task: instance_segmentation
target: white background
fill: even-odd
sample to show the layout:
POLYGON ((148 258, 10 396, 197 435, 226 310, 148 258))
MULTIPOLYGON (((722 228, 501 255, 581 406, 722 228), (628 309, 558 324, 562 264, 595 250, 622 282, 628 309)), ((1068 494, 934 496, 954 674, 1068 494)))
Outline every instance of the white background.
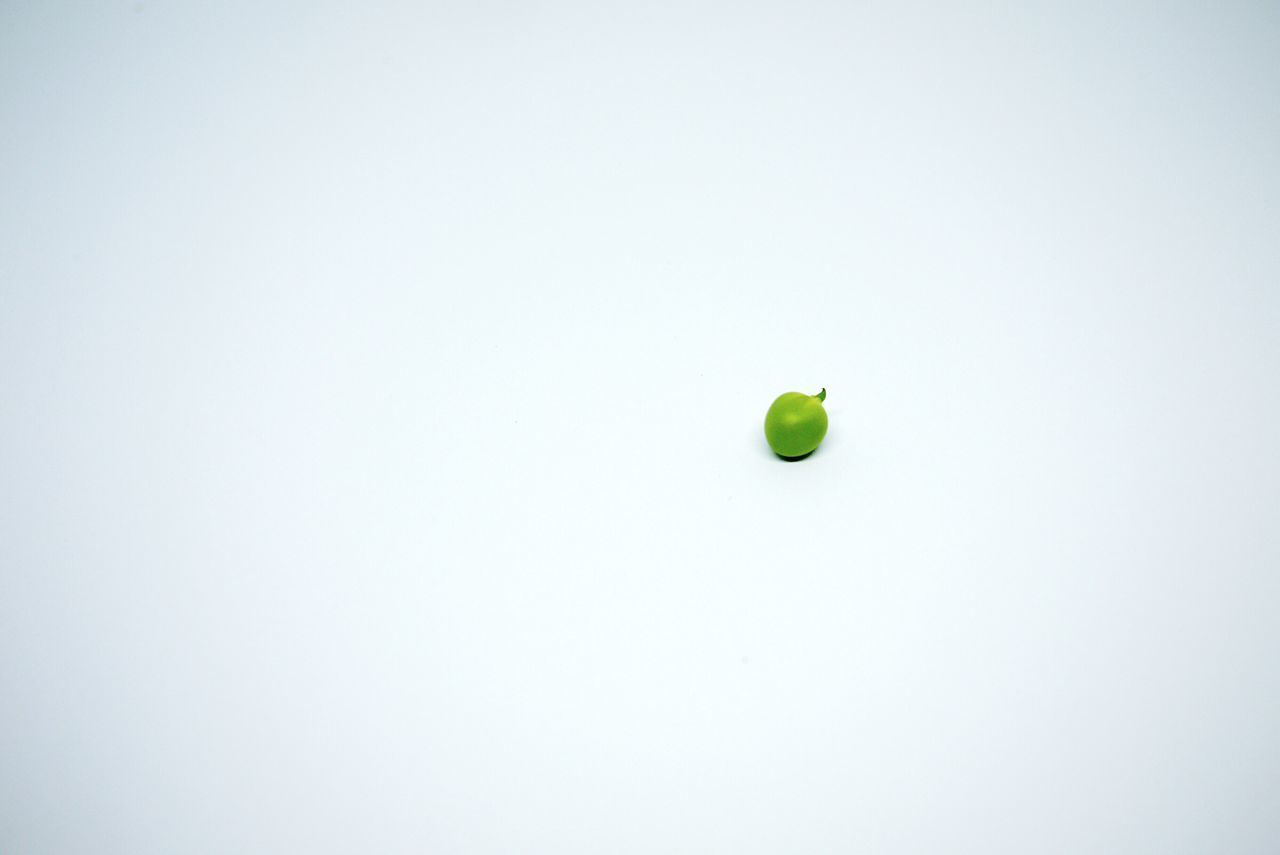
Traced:
POLYGON ((1272 4, 406 3, 0 3, 0 850, 6 853, 1276 853, 1280 835, 1280 8, 1272 4), (810 460, 784 464, 766 450, 760 424, 776 394, 827 387, 831 433, 810 460))

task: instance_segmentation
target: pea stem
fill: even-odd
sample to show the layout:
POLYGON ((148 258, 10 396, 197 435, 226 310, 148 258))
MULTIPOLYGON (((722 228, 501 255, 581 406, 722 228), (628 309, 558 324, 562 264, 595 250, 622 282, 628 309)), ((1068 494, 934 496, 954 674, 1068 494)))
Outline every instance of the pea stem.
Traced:
POLYGON ((825 401, 826 394, 826 390, 824 387, 816 397, 821 401, 825 401))

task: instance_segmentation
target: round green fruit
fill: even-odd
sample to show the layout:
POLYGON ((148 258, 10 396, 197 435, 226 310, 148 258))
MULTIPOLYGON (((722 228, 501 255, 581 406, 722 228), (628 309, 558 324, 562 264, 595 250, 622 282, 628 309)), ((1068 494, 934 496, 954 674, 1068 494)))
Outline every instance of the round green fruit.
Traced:
POLYGON ((823 405, 826 395, 825 387, 817 396, 794 392, 781 394, 770 407, 765 417, 764 430, 768 444, 775 453, 784 458, 802 457, 814 451, 824 438, 828 428, 828 418, 823 405))

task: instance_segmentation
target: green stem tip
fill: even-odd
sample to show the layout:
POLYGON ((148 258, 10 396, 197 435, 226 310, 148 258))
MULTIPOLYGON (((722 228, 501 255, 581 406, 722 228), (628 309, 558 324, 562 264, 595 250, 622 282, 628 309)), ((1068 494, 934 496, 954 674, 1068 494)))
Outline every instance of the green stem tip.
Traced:
POLYGON ((826 390, 824 387, 816 397, 821 401, 825 401, 826 395, 826 390))

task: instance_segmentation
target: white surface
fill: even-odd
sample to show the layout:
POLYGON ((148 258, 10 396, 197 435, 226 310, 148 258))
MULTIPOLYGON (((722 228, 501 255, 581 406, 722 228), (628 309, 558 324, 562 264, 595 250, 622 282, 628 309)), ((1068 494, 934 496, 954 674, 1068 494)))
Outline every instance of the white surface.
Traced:
POLYGON ((429 852, 438 853, 1274 853, 1280 845, 1280 456, 1280 17, 1274 4, 1049 8, 809 4, 280 5, 113 3, 0 7, 0 851, 16 853, 429 852), (760 424, 774 395, 827 386, 831 433, 813 459, 788 465, 768 455, 760 424))

